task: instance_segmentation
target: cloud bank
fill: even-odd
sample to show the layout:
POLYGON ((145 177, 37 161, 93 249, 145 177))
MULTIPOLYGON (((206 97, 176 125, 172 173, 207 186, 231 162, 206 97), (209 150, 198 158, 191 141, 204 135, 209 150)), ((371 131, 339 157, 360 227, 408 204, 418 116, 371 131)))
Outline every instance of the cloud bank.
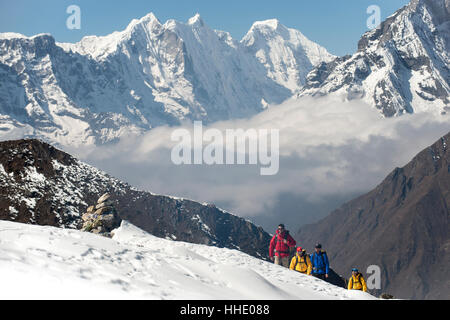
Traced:
POLYGON ((280 222, 284 222, 293 230, 306 223, 314 222, 347 201, 374 188, 396 167, 403 166, 419 152, 450 130, 450 115, 415 114, 394 118, 383 118, 378 111, 360 101, 344 102, 337 97, 293 99, 277 106, 272 106, 267 110, 249 119, 225 121, 204 125, 206 129, 217 129, 224 133, 228 129, 279 130, 279 173, 273 176, 261 176, 259 165, 174 165, 171 160, 171 150, 177 143, 171 140, 172 131, 182 128, 192 133, 193 123, 186 123, 179 127, 159 127, 140 137, 126 137, 113 146, 66 150, 87 162, 98 167, 138 188, 160 194, 167 194, 199 201, 213 203, 234 214, 248 218, 270 231, 280 222))

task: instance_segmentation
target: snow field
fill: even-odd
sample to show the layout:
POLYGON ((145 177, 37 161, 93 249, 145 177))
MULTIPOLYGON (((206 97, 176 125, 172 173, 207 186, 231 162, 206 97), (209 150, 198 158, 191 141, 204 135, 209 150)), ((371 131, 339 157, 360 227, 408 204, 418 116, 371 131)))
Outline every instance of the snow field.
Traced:
POLYGON ((303 275, 255 258, 235 250, 178 242, 157 238, 124 221, 121 227, 116 230, 113 239, 106 238, 74 230, 20 224, 12 222, 0 221, 0 282, 2 286, 0 299, 140 299, 163 300, 244 300, 361 299, 375 299, 368 294, 339 288, 312 277, 303 275))

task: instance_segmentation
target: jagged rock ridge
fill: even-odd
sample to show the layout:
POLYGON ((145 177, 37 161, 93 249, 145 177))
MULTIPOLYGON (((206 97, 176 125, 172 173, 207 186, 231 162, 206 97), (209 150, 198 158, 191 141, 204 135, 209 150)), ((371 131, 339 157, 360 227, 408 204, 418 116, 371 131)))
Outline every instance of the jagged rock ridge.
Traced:
POLYGON ((192 201, 154 194, 138 190, 98 170, 47 144, 37 140, 0 141, 0 219, 24 223, 80 229, 82 225, 82 215, 92 203, 97 203, 97 198, 108 192, 120 219, 126 220, 156 236, 181 241, 237 249, 263 259, 267 259, 270 236, 261 228, 244 219, 228 213, 210 204, 202 204, 192 201))
POLYGON ((358 44, 358 50, 354 55, 342 57, 328 63, 322 63, 307 76, 306 84, 297 96, 322 96, 332 94, 342 95, 345 100, 364 99, 368 104, 377 107, 384 116, 389 117, 406 113, 420 112, 445 113, 449 112, 450 76, 449 68, 450 64, 450 0, 412 0, 408 5, 399 10, 385 21, 377 28, 364 34, 358 44))

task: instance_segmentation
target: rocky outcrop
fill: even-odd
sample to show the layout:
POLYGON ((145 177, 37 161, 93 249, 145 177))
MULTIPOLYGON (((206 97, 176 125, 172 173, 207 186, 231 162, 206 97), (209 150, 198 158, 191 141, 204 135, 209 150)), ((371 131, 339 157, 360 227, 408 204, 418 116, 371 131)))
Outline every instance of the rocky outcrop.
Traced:
POLYGON ((80 229, 86 221, 82 219, 84 213, 101 213, 102 223, 109 225, 108 214, 110 210, 116 212, 119 219, 126 220, 140 228, 158 237, 199 244, 236 249, 262 259, 268 259, 268 248, 271 236, 261 228, 249 221, 226 212, 211 204, 202 203, 166 196, 162 196, 138 190, 119 180, 111 177, 105 173, 78 160, 66 153, 38 140, 0 141, 0 219, 33 224, 54 226, 75 229, 80 229), (107 192, 109 196, 102 197, 107 192))
POLYGON ((120 226, 121 220, 118 214, 113 201, 111 199, 111 194, 106 193, 98 199, 97 204, 89 207, 88 208, 86 213, 82 215, 83 224, 82 229, 84 231, 102 235, 110 237, 113 235, 112 231, 120 226))

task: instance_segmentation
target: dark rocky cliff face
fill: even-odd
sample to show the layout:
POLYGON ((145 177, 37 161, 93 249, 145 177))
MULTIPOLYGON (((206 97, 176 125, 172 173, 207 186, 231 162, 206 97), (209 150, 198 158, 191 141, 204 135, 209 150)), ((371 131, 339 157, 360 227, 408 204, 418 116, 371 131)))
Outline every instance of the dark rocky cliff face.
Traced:
POLYGON ((369 193, 349 202, 318 223, 302 227, 296 236, 303 246, 313 246, 318 240, 323 243, 330 257, 332 267, 340 274, 350 277, 350 270, 354 265, 364 272, 369 265, 378 265, 381 269, 382 291, 390 293, 399 298, 422 299, 448 299, 450 295, 450 278, 447 270, 450 263, 450 230, 449 226, 450 208, 450 132, 430 147, 420 153, 405 167, 396 169, 377 187, 369 193))
POLYGON ((138 190, 94 168, 79 161, 68 154, 38 140, 0 141, 0 219, 19 222, 68 228, 80 228, 82 224, 81 216, 86 210, 89 204, 95 203, 102 194, 110 193, 121 218, 127 220, 155 236, 194 243, 236 249, 262 259, 267 259, 270 235, 261 228, 244 219, 235 216, 208 204, 202 204, 192 201, 165 196, 156 195, 138 190))

